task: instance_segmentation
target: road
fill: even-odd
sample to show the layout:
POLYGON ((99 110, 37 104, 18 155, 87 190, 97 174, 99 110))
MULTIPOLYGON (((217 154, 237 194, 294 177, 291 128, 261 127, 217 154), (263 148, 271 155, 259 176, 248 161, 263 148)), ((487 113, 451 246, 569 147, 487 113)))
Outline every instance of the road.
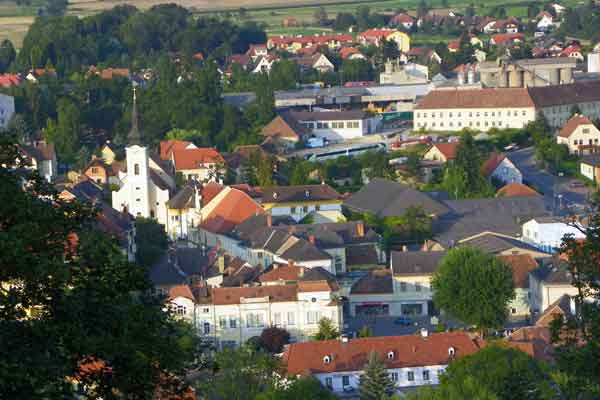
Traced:
POLYGON ((581 210, 588 205, 588 201, 589 195, 587 187, 573 188, 571 184, 575 179, 571 178, 555 176, 539 168, 536 164, 533 147, 530 147, 509 153, 509 157, 512 161, 522 173, 525 181, 539 190, 543 192, 547 206, 551 209, 557 209, 562 208, 563 211, 569 208, 573 211, 577 210, 581 210))

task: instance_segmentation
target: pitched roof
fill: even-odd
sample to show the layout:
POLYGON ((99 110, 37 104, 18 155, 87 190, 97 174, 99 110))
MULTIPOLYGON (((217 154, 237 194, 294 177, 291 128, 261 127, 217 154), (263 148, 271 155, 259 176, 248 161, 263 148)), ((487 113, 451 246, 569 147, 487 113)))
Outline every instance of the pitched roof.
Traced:
POLYGON ((171 287, 168 292, 168 296, 169 300, 172 300, 178 297, 181 297, 189 299, 193 301, 195 300, 195 299, 190 288, 187 284, 182 284, 171 287))
POLYGON ((544 253, 535 247, 516 239, 491 233, 486 233, 482 235, 462 242, 460 243, 463 245, 475 247, 487 253, 496 254, 510 249, 515 248, 541 253, 544 253))
POLYGON ((301 125, 293 118, 288 111, 277 116, 262 129, 261 134, 268 137, 278 137, 297 140, 308 133, 308 129, 301 125))
POLYGON ((497 153, 492 153, 489 157, 483 164, 481 168, 484 175, 486 176, 490 176, 498 167, 506 157, 505 155, 497 153))
POLYGON ((390 257, 391 261, 390 262, 391 268, 394 275, 429 275, 434 273, 442 260, 448 253, 444 251, 410 251, 406 252, 392 251, 390 257))
POLYGON ((379 259, 375 245, 350 245, 345 248, 346 266, 362 265, 375 265, 379 264, 379 259))
POLYGON ((369 29, 359 34, 359 38, 360 37, 367 39, 379 39, 386 38, 391 34, 398 32, 400 32, 398 30, 390 28, 372 28, 374 29, 369 29))
POLYGON ((431 91, 421 99, 415 108, 417 110, 442 109, 473 108, 513 108, 534 107, 534 103, 529 94, 527 88, 484 88, 480 89, 453 89, 435 90, 431 91))
POLYGON ((359 49, 352 47, 344 47, 340 49, 339 54, 340 58, 345 59, 346 59, 353 55, 362 55, 362 54, 359 49))
POLYGON ((548 284, 561 285, 572 285, 573 278, 565 263, 560 262, 560 263, 557 262, 552 264, 541 267, 532 272, 532 274, 538 281, 542 281, 548 284))
POLYGON ((35 159, 39 162, 40 161, 52 160, 55 154, 54 145, 53 143, 47 143, 43 141, 39 141, 29 145, 19 145, 19 147, 24 154, 29 157, 35 159))
POLYGON ((455 357, 462 357, 473 354, 479 350, 478 344, 463 332, 429 334, 427 338, 417 335, 375 337, 352 339, 347 342, 339 340, 311 341, 307 342, 290 344, 284 355, 287 366, 288 374, 292 375, 339 372, 348 371, 362 371, 371 352, 376 352, 386 368, 399 368, 438 365, 446 365, 450 362, 449 349, 453 348, 455 352, 455 357), (324 363, 325 355, 330 357, 330 363, 324 363), (389 351, 393 352, 393 358, 388 357, 389 351))
POLYGON ((449 211, 445 205, 435 200, 425 193, 420 192, 400 183, 379 178, 375 178, 357 192, 344 201, 344 206, 356 212, 370 212, 380 217, 399 216, 403 215, 409 207, 422 206, 426 214, 442 215, 449 211))
POLYGON ((492 35, 490 40, 497 46, 503 46, 512 44, 515 40, 524 41, 525 37, 523 33, 504 33, 502 34, 496 34, 492 35))
POLYGON ((524 184, 516 183, 509 183, 498 190, 496 194, 506 197, 534 196, 540 196, 540 194, 533 189, 528 186, 524 184))
POLYGON ((498 256, 499 259, 511 266, 513 275, 513 288, 529 288, 529 273, 538 267, 536 260, 531 255, 525 254, 515 255, 498 256))
POLYGON ((298 289, 297 285, 271 285, 267 286, 243 287, 232 287, 212 288, 212 301, 214 305, 227 305, 240 304, 241 300, 244 299, 268 297, 270 302, 292 302, 297 301, 297 297, 298 289))
POLYGON ((437 148, 440 153, 442 153, 447 160, 452 160, 456 158, 456 152, 458 145, 458 143, 452 143, 439 143, 433 144, 432 148, 433 147, 437 148))
POLYGON ((171 160, 171 153, 176 150, 182 150, 186 149, 189 145, 195 147, 192 142, 179 140, 170 139, 172 140, 160 141, 159 151, 160 159, 166 161, 171 160))
POLYGON ((214 268, 213 263, 214 259, 212 259, 200 249, 196 248, 177 248, 174 250, 170 250, 159 259, 150 269, 150 279, 153 284, 158 285, 171 285, 184 283, 188 281, 191 277, 196 276, 206 279, 218 274, 218 271, 214 268))
POLYGON ((579 103, 598 101, 600 100, 600 80, 594 81, 578 82, 569 84, 550 86, 529 87, 527 90, 536 107, 545 107, 563 105, 569 105, 579 103))
POLYGON ((189 170, 201 168, 206 164, 224 163, 224 160, 220 153, 214 148, 192 148, 194 149, 173 150, 172 154, 176 171, 177 170, 189 170))
POLYGON ((329 292, 334 290, 332 286, 329 281, 325 280, 318 281, 302 281, 298 282, 298 292, 329 292))
POLYGON ((333 121, 358 120, 362 120, 367 118, 367 112, 360 110, 350 110, 346 111, 325 111, 321 112, 299 111, 290 111, 291 116, 292 116, 298 121, 333 121))
POLYGON ((262 203, 276 203, 299 202, 330 201, 341 200, 341 196, 337 191, 327 184, 323 184, 319 185, 305 185, 264 187, 263 192, 262 203))
POLYGON ((538 318, 536 321, 536 326, 545 327, 549 327, 554 319, 559 316, 563 316, 567 317, 572 315, 571 308, 571 300, 570 295, 564 294, 554 302, 548 306, 538 318))
POLYGON ((178 191, 167 203, 168 208, 173 209, 183 209, 194 208, 196 203, 196 191, 195 187, 191 184, 187 184, 178 191))
POLYGON ((208 215, 204 216, 204 221, 200 226, 206 230, 215 233, 224 233, 228 232, 241 222, 252 216, 264 213, 264 211, 260 205, 245 193, 237 189, 229 188, 228 192, 221 198, 214 198, 211 203, 218 200, 218 204, 214 207, 208 215))
POLYGON ((567 138, 571 136, 578 127, 582 125, 591 125, 595 127, 592 121, 584 115, 576 114, 571 117, 559 132, 559 136, 567 138))
POLYGON ((355 282, 352 286, 350 292, 351 295, 371 294, 393 294, 393 281, 391 271, 388 269, 379 269, 370 271, 369 271, 367 275, 355 282))

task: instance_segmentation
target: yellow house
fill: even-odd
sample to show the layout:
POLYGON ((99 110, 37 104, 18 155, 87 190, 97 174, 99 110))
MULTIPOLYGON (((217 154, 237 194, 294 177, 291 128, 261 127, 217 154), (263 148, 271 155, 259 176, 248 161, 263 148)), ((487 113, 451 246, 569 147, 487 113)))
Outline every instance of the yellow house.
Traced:
POLYGON ((358 39, 359 42, 364 45, 371 45, 380 46, 384 39, 388 41, 395 41, 399 50, 403 53, 408 53, 410 49, 410 39, 409 35, 399 30, 387 28, 381 28, 379 29, 370 29, 359 34, 358 39))
POLYGON ((341 207, 343 200, 341 195, 328 184, 315 185, 281 186, 264 188, 261 204, 264 210, 274 216, 290 216, 296 221, 300 221, 309 214, 328 211, 336 211, 341 213, 341 207))
POLYGON ((598 130, 591 120, 584 116, 579 114, 572 116, 561 130, 557 137, 557 144, 566 144, 570 152, 568 153, 581 155, 595 153, 600 150, 600 130, 598 130))
POLYGON ((396 31, 386 36, 386 40, 392 40, 396 42, 400 51, 404 53, 408 53, 410 49, 410 39, 409 35, 401 31, 396 31))
POLYGON ((105 162, 106 164, 110 165, 115 161, 116 157, 116 147, 109 141, 107 141, 101 150, 101 157, 105 162))

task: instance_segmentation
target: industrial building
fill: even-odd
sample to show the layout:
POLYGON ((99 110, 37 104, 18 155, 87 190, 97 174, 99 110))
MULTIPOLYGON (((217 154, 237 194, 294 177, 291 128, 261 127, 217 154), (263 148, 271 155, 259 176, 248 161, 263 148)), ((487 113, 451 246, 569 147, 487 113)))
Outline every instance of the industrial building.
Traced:
POLYGON ((577 65, 576 59, 566 57, 555 57, 553 58, 531 59, 515 60, 499 59, 495 61, 483 62, 479 64, 479 71, 481 81, 484 87, 503 88, 508 87, 512 88, 545 86, 565 84, 569 84, 573 82, 573 72, 577 65))

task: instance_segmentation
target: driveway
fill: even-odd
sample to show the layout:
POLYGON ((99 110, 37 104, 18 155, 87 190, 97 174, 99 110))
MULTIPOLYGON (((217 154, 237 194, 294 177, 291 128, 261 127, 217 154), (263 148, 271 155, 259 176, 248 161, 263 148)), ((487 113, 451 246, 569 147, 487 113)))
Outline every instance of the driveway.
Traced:
POLYGON ((570 185, 578 180, 571 178, 554 176, 538 167, 535 160, 533 147, 530 147, 509 153, 509 157, 522 173, 525 181, 539 190, 543 192, 547 206, 559 213, 571 209, 571 211, 581 211, 588 206, 589 190, 585 187, 575 188, 570 185))

